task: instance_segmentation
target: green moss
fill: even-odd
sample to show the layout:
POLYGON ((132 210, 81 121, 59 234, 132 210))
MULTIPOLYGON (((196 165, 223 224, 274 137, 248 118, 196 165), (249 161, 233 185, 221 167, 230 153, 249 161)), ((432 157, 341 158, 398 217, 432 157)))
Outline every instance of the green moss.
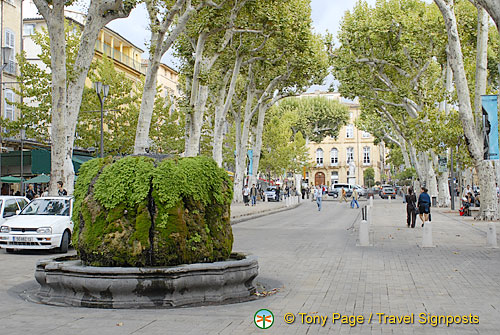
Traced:
POLYGON ((80 222, 81 229, 77 231, 77 250, 84 263, 97 266, 160 266, 199 262, 210 262, 228 258, 231 252, 233 239, 229 218, 230 205, 232 198, 232 190, 231 183, 225 171, 219 168, 211 158, 203 157, 162 160, 156 167, 153 159, 144 157, 128 157, 114 161, 109 158, 82 165, 79 181, 74 217, 80 222))

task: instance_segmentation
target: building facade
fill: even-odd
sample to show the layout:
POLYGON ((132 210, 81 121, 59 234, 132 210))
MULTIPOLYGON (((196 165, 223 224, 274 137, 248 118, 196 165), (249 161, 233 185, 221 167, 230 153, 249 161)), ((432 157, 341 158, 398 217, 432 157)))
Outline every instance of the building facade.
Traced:
POLYGON ((20 98, 13 92, 17 85, 18 66, 16 60, 16 55, 20 53, 22 49, 22 35, 21 31, 22 23, 22 4, 21 0, 1 0, 0 9, 0 28, 1 32, 0 43, 2 47, 0 55, 2 67, 0 73, 0 83, 1 87, 0 92, 0 111, 3 118, 13 120, 17 118, 19 113, 11 102, 18 101, 20 98))
POLYGON ((341 128, 337 139, 329 137, 325 138, 321 143, 308 142, 309 162, 310 167, 306 173, 306 178, 309 185, 324 185, 329 186, 338 183, 346 183, 351 184, 364 185, 364 171, 369 168, 373 168, 375 181, 380 181, 383 174, 384 149, 383 144, 375 145, 374 138, 371 134, 357 129, 354 123, 360 112, 360 107, 358 103, 344 100, 339 93, 331 92, 316 92, 301 95, 300 98, 304 99, 310 97, 321 97, 333 100, 337 100, 349 107, 349 120, 347 125, 341 128))

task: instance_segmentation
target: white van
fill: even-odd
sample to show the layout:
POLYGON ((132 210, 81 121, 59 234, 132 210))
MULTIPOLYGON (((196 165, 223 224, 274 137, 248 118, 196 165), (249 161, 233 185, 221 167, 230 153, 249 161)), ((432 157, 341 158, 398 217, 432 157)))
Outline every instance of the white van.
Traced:
POLYGON ((342 183, 338 183, 331 186, 328 192, 328 195, 333 197, 336 198, 340 195, 342 187, 343 188, 344 188, 346 192, 346 196, 349 197, 351 196, 354 188, 354 186, 349 184, 342 183))

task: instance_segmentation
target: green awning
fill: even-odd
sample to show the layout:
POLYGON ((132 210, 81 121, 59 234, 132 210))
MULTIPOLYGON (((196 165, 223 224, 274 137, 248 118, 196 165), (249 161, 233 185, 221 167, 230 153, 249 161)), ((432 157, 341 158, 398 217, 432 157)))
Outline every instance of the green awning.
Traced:
POLYGON ((6 183, 19 183, 21 182, 21 178, 11 176, 7 176, 5 177, 1 177, 1 182, 6 183))
POLYGON ((79 170, 81 165, 86 162, 94 158, 94 157, 78 155, 73 155, 72 159, 75 171, 75 173, 78 173, 79 170))
MULTIPOLYGON (((31 150, 31 172, 34 174, 50 174, 50 166, 51 162, 50 151, 46 150, 31 150)), ((89 156, 81 155, 74 154, 72 158, 74 168, 76 173, 78 173, 80 166, 85 162, 93 158, 93 157, 89 156)))
POLYGON ((25 181, 25 183, 39 184, 40 183, 49 183, 50 179, 50 176, 43 174, 42 174, 38 176, 25 181))

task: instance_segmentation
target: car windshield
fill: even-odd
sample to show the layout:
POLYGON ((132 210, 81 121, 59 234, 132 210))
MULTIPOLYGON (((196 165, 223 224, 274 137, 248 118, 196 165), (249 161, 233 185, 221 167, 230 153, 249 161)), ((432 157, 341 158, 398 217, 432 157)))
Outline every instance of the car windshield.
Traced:
POLYGON ((389 193, 389 192, 393 192, 395 191, 391 188, 384 188, 384 192, 389 193))
POLYGON ((275 191, 276 188, 270 187, 269 187, 265 190, 268 191, 275 191))
POLYGON ((70 208, 70 199, 35 199, 24 208, 20 214, 21 215, 48 215, 65 216, 69 216, 70 208))

